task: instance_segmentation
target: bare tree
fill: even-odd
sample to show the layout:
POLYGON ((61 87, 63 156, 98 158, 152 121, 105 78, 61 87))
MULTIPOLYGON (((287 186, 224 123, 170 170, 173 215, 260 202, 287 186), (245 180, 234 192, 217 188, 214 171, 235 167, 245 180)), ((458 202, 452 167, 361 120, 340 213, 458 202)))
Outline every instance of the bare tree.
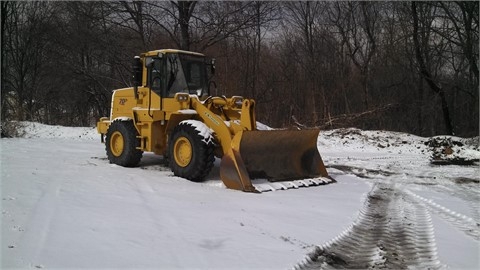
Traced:
POLYGON ((42 84, 46 70, 43 69, 45 61, 45 57, 44 50, 50 42, 46 37, 46 33, 49 29, 52 16, 50 11, 51 5, 45 2, 2 2, 2 15, 6 15, 2 20, 2 61, 5 61, 2 67, 2 93, 2 102, 5 101, 5 109, 2 105, 2 110, 8 110, 15 115, 16 119, 21 120, 36 120, 35 116, 41 105, 37 98, 37 94, 42 91, 42 84))
MULTIPOLYGON (((419 15, 426 14, 417 9, 418 2, 412 2, 411 6, 412 10, 413 26, 413 38, 415 49, 415 53, 416 59, 418 63, 419 69, 420 74, 427 83, 432 91, 434 91, 440 97, 442 106, 443 116, 445 126, 448 134, 454 135, 454 131, 450 115, 449 107, 447 101, 444 89, 436 82, 432 74, 427 65, 427 61, 424 56, 427 48, 424 46, 429 44, 428 35, 431 30, 430 27, 432 18, 428 19, 426 23, 419 20, 419 15), (419 40, 423 37, 422 41, 419 40)), ((431 7, 427 5, 422 5, 423 9, 428 9, 431 7)))
POLYGON ((131 85, 131 58, 139 53, 154 49, 171 47, 203 52, 216 58, 218 93, 256 98, 259 119, 275 126, 296 125, 313 125, 330 128, 352 126, 373 129, 391 129, 411 132, 425 136, 441 133, 456 133, 460 135, 478 135, 478 2, 342 2, 299 1, 295 2, 233 1, 199 1, 27 2, 1 1, 2 52, 1 89, 2 120, 33 120, 51 124, 90 125, 109 112, 111 90, 131 85))
POLYGON ((362 85, 364 96, 364 108, 369 110, 369 84, 371 64, 372 59, 377 49, 377 42, 379 31, 378 23, 380 18, 379 13, 379 7, 380 3, 361 1, 363 2, 339 2, 331 3, 328 13, 330 20, 337 29, 344 46, 346 46, 348 53, 353 63, 360 71, 362 78, 362 85))
POLYGON ((315 2, 307 1, 305 2, 286 2, 285 6, 288 12, 288 20, 294 28, 300 32, 301 49, 296 51, 295 52, 302 65, 306 90, 304 91, 305 107, 307 117, 312 119, 310 123, 316 124, 319 118, 317 106, 320 105, 320 108, 325 107, 325 102, 317 105, 316 98, 320 83, 318 79, 317 54, 315 44, 315 38, 318 21, 323 5, 321 2, 315 2))
MULTIPOLYGON (((186 50, 192 50, 203 51, 209 47, 217 43, 235 35, 238 31, 252 27, 255 22, 255 15, 248 11, 254 4, 254 2, 244 2, 240 1, 236 2, 208 1, 181 1, 155 2, 142 2, 143 15, 139 15, 140 9, 138 8, 134 10, 136 12, 120 11, 127 16, 122 22, 125 23, 140 17, 149 27, 161 29, 178 48, 186 50)), ((131 6, 135 4, 128 2, 123 6, 131 6)))
POLYGON ((6 57, 8 53, 7 52, 6 39, 7 41, 7 18, 11 17, 12 10, 12 6, 13 2, 3 1, 1 3, 1 51, 2 55, 1 60, 1 85, 2 85, 0 101, 1 101, 1 121, 4 122, 8 117, 8 109, 9 105, 7 99, 7 94, 10 90, 8 86, 6 86, 7 78, 6 79, 7 62, 6 57))
POLYGON ((479 3, 475 1, 467 1, 463 2, 440 2, 438 3, 444 12, 448 21, 442 29, 433 28, 433 30, 451 43, 461 48, 465 56, 468 61, 470 70, 475 77, 475 82, 479 80, 478 60, 479 54, 478 42, 479 8, 479 3))

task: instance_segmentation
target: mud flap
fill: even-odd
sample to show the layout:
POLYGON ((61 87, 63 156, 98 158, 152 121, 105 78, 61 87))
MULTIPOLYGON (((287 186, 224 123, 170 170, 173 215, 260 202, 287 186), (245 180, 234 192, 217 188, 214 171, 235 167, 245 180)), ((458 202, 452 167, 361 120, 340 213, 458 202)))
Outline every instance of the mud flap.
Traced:
MULTIPOLYGON (((229 188, 252 192, 261 192, 261 190, 257 190, 250 179, 260 178, 261 179, 266 179, 271 182, 282 181, 288 181, 317 178, 330 179, 317 148, 317 142, 319 130, 270 130, 268 131, 250 131, 240 132, 236 134, 232 141, 232 147, 222 159, 220 169, 220 176, 225 185, 229 188)), ((295 188, 300 186, 292 182, 292 184, 281 185, 280 189, 295 188)))

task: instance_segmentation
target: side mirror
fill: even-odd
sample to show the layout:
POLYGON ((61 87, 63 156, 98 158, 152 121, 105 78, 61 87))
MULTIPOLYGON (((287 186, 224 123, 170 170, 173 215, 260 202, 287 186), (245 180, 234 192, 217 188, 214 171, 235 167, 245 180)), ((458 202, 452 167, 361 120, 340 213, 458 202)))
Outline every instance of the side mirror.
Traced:
POLYGON ((133 80, 134 86, 140 86, 142 85, 143 69, 142 62, 139 56, 135 56, 133 63, 133 68, 132 66, 133 72, 133 80))

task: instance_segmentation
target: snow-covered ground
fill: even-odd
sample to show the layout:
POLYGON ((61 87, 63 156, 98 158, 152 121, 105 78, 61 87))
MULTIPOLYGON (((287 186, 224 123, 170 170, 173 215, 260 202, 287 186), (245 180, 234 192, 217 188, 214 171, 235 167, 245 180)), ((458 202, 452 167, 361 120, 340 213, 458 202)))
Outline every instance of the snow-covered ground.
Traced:
MULTIPOLYGON (((138 168, 125 168, 109 164, 100 137, 93 128, 71 128, 25 123, 25 138, 1 139, 1 268, 46 268, 213 269, 260 269, 321 268, 327 264, 334 267, 391 267, 473 269, 480 269, 480 216, 479 163, 469 166, 448 165, 440 166, 430 164, 428 147, 423 143, 428 139, 401 133, 347 129, 320 132, 318 147, 329 172, 338 183, 322 186, 254 194, 226 189, 219 179, 218 161, 205 183, 196 183, 176 177, 161 162, 161 157, 146 153, 138 168)), ((472 146, 470 150, 478 154, 478 149, 472 146)))

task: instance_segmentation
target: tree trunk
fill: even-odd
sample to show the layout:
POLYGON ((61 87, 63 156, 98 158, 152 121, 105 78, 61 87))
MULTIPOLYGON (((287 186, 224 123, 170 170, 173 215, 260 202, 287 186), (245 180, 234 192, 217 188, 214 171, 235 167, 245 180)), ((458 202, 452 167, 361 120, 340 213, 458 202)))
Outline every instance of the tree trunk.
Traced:
POLYGON ((178 22, 180 27, 181 36, 180 45, 180 49, 185 50, 189 50, 191 44, 189 28, 190 19, 192 15, 195 6, 197 2, 195 1, 178 1, 179 20, 178 22))
POLYGON ((6 85, 6 32, 6 17, 7 19, 9 5, 12 3, 8 2, 3 2, 2 0, 1 5, 1 55, 2 53, 1 60, 1 83, 2 87, 1 94, 1 113, 0 111, 1 119, 2 123, 6 119, 7 109, 6 93, 8 92, 8 88, 4 85, 6 85))
POLYGON ((428 70, 426 66, 425 61, 423 58, 421 49, 420 44, 418 39, 419 31, 419 20, 418 18, 416 2, 412 2, 413 28, 413 38, 415 49, 415 53, 418 64, 420 69, 420 73, 423 78, 427 83, 433 92, 434 91, 440 97, 441 101, 443 115, 443 119, 446 129, 447 133, 450 135, 454 135, 454 131, 450 115, 448 104, 446 98, 445 92, 440 86, 436 84, 432 76, 428 70))

